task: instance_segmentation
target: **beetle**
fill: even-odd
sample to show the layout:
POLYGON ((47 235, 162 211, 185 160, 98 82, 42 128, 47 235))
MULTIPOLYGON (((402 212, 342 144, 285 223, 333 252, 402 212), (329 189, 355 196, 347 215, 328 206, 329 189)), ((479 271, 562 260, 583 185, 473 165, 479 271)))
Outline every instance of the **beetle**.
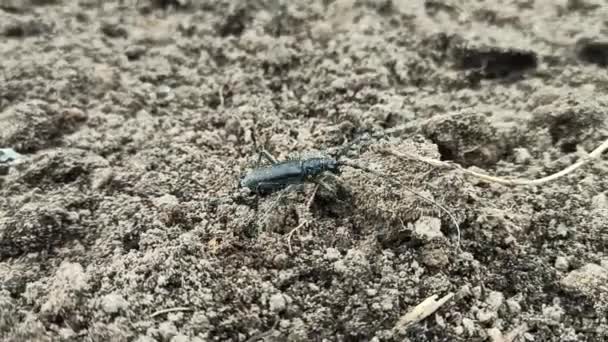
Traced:
MULTIPOLYGON (((357 164, 347 160, 340 160, 336 158, 326 157, 319 158, 295 159, 279 162, 268 152, 262 149, 259 154, 258 165, 263 157, 271 163, 269 165, 258 167, 251 170, 240 178, 239 187, 247 189, 259 195, 265 195, 285 189, 289 186, 303 184, 308 182, 324 185, 320 177, 327 172, 336 176, 340 174, 341 167, 346 166, 366 172, 375 175, 384 179, 396 186, 404 189, 419 198, 435 206, 448 215, 456 228, 458 234, 457 239, 457 249, 459 248, 460 240, 460 229, 457 221, 451 212, 439 203, 402 184, 392 177, 357 164)), ((355 139, 338 153, 338 156, 345 154, 347 148, 360 139, 355 139)))

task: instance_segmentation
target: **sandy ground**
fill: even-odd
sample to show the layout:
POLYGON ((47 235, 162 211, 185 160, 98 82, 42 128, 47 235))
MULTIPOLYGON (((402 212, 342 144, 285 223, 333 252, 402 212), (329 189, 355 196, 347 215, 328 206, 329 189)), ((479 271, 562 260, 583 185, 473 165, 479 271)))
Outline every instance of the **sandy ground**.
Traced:
POLYGON ((0 1, 0 148, 12 148, 26 157, 16 165, 0 164, 0 336, 2 341, 595 341, 608 340, 608 162, 603 159, 544 186, 514 188, 480 182, 460 174, 381 153, 385 147, 482 169, 494 175, 539 178, 563 169, 607 138, 608 47, 599 43, 608 35, 607 9, 601 0, 409 1, 369 0, 237 1, 102 1, 0 1), (345 167, 339 177, 326 179, 307 208, 314 184, 264 197, 245 196, 235 188, 241 175, 256 164, 253 137, 279 159, 327 155, 366 132, 372 138, 344 149, 345 158, 385 174, 387 178, 345 167), (406 325, 402 317, 427 298, 453 294, 449 300, 420 323, 406 325), (463 232, 459 251, 455 229, 446 213, 412 195, 405 187, 411 187, 450 209, 463 232), (288 246, 288 232, 298 229, 288 246))

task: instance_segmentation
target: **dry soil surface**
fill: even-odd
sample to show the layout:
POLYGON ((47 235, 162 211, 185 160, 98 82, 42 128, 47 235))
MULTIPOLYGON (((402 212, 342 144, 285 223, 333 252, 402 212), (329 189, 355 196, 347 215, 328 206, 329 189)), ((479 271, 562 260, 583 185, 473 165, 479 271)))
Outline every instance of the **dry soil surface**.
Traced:
POLYGON ((562 170, 608 137, 607 8, 602 0, 409 1, 405 0, 130 1, 4 0, 0 4, 0 148, 12 148, 25 158, 0 165, 0 332, 1 341, 597 341, 608 339, 608 177, 607 156, 548 185, 515 188, 480 182, 459 173, 383 154, 385 147, 482 169, 494 175, 537 178, 562 170), (262 197, 237 189, 239 178, 257 162, 254 140, 280 160, 334 155, 382 173, 385 177, 345 166, 338 177, 325 176, 316 192, 314 183, 262 197), (452 295, 450 299, 421 322, 406 323, 403 316, 429 297, 452 295), (463 233, 458 250, 456 229, 445 212, 409 193, 408 186, 450 209, 463 233))

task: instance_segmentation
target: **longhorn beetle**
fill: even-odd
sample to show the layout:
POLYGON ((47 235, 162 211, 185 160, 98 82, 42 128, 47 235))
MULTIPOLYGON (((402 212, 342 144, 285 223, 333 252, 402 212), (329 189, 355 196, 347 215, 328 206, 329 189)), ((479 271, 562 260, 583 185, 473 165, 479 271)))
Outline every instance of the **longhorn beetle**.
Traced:
POLYGON ((270 153, 263 149, 259 150, 258 165, 262 157, 269 161, 269 165, 258 167, 251 170, 242 176, 239 183, 239 187, 246 188, 259 195, 269 194, 286 188, 291 185, 310 183, 323 184, 320 180, 321 176, 328 173, 338 176, 342 167, 346 166, 366 172, 378 176, 411 193, 417 197, 437 207, 449 216, 457 230, 457 250, 459 249, 460 241, 460 228, 453 214, 443 206, 435 201, 424 196, 418 192, 400 183, 393 178, 347 160, 339 160, 340 156, 344 154, 349 147, 361 139, 361 136, 345 146, 338 154, 337 158, 326 157, 322 158, 293 159, 280 162, 275 159, 270 153))

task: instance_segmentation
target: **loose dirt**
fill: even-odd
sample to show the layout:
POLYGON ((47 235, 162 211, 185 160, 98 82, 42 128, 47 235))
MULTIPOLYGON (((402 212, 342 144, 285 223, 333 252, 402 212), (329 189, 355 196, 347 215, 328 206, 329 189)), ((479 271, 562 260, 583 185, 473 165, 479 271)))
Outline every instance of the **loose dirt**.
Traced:
POLYGON ((604 3, 596 0, 423 1, 356 0, 264 1, 111 1, 0 1, 0 148, 11 148, 25 157, 17 163, 2 165, 0 180, 0 340, 9 341, 600 341, 608 339, 608 162, 606 156, 554 182, 534 187, 510 187, 482 182, 457 173, 380 152, 385 146, 504 177, 539 178, 563 169, 608 138, 608 50, 604 3), (280 160, 327 153, 364 134, 372 136, 368 143, 353 144, 345 156, 385 175, 393 181, 349 168, 318 191, 307 208, 314 184, 261 198, 236 196, 239 177, 256 163, 253 137, 280 160), (449 299, 425 319, 405 327, 405 315, 431 296, 449 299), (463 233, 459 251, 456 247, 456 230, 446 214, 394 183, 413 188, 453 211, 463 233), (286 235, 301 224, 292 237, 290 254, 286 235))

